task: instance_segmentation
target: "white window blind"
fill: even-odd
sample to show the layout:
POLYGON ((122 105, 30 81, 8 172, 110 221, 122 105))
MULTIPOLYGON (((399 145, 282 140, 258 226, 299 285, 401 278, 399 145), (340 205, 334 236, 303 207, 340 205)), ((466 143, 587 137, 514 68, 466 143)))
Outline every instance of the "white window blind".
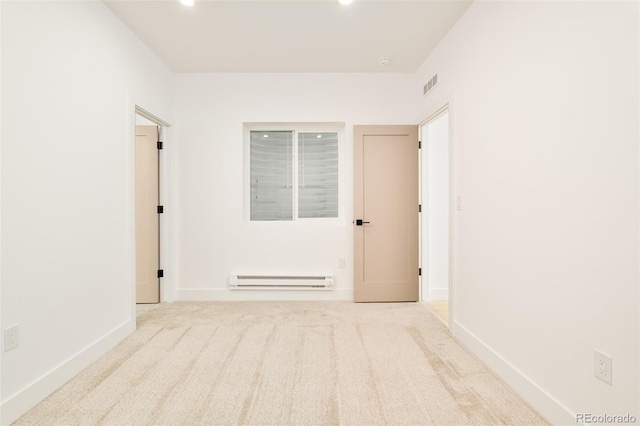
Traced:
POLYGON ((330 218, 338 216, 338 133, 298 133, 298 185, 298 218, 330 218))
POLYGON ((293 131, 250 131, 250 172, 251 220, 263 221, 284 220, 293 220, 293 131))
POLYGON ((339 137, 337 132, 262 131, 251 130, 250 138, 250 221, 287 221, 310 218, 338 218, 339 157, 339 137))

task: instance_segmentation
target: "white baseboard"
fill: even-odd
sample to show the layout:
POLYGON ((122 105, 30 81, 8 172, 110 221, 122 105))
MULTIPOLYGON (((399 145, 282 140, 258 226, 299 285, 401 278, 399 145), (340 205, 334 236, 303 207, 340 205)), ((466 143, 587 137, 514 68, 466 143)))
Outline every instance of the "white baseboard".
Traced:
POLYGON ((131 333, 131 321, 126 321, 53 369, 2 402, 0 424, 9 425, 36 405, 108 351, 114 347, 131 333))
POLYGON ((452 334, 467 347, 503 380, 510 386, 526 401, 538 411, 546 420, 555 425, 576 424, 576 418, 575 414, 500 355, 458 322, 455 322, 451 328, 452 334))
POLYGON ((175 300, 178 301, 311 301, 315 300, 330 301, 353 301, 353 288, 314 291, 310 290, 303 290, 299 291, 291 290, 232 290, 224 288, 214 289, 203 289, 184 288, 175 290, 175 300))

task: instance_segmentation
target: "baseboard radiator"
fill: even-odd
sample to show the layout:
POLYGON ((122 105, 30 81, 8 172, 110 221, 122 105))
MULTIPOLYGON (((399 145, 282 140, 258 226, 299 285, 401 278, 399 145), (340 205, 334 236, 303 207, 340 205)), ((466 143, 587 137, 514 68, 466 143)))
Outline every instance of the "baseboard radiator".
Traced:
POLYGON ((333 290, 333 276, 306 276, 299 275, 295 276, 279 275, 231 275, 229 278, 229 288, 233 290, 333 290))

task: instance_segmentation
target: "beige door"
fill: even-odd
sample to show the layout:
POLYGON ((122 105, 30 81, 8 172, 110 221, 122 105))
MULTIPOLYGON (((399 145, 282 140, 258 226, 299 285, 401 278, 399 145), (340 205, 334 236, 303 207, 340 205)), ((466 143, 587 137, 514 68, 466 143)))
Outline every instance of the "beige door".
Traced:
POLYGON ((354 301, 361 302, 417 301, 419 296, 418 221, 418 126, 354 126, 354 226, 355 232, 354 301))
POLYGON ((158 136, 158 130, 156 126, 136 126, 136 262, 136 303, 159 303, 159 281, 158 277, 159 261, 159 220, 157 207, 159 199, 158 152, 157 146, 158 136))

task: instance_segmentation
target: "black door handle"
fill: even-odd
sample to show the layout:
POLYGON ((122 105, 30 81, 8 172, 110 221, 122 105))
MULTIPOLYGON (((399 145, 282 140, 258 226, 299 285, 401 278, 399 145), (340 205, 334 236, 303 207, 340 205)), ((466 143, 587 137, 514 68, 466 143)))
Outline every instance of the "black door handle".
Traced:
POLYGON ((363 224, 367 224, 371 222, 365 221, 364 221, 361 219, 356 219, 355 223, 357 227, 358 226, 362 226, 363 224))

